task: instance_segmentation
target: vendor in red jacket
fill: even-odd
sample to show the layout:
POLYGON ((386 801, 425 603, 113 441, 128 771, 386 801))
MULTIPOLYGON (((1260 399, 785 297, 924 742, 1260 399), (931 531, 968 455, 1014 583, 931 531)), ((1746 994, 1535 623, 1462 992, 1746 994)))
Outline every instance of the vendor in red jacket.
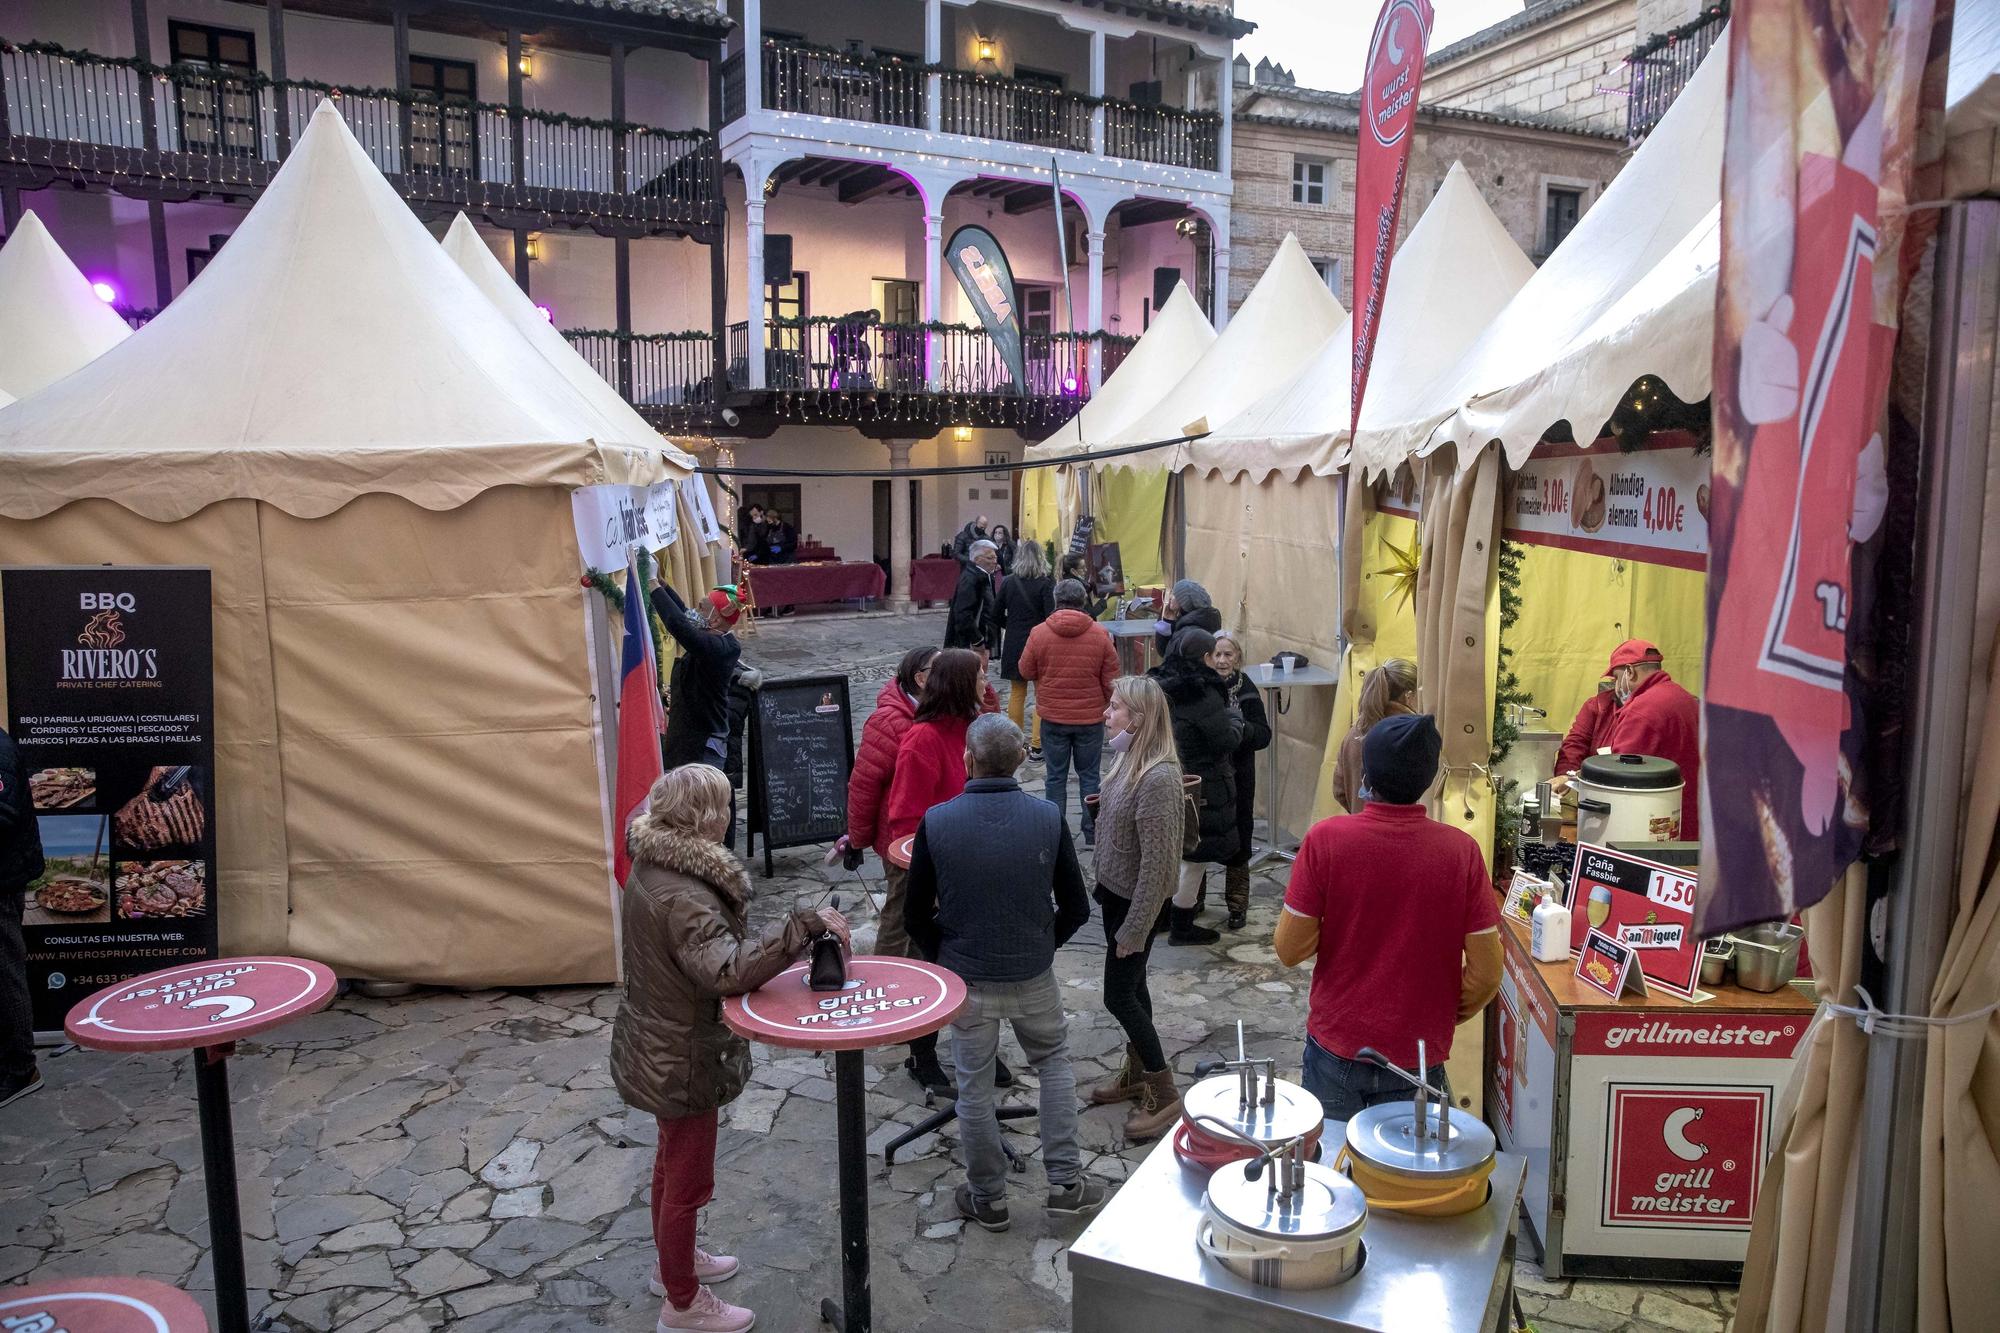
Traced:
POLYGON ((1612 654, 1607 671, 1620 702, 1608 744, 1614 753, 1647 755, 1671 760, 1679 767, 1684 784, 1681 826, 1682 840, 1699 839, 1700 706, 1697 698, 1675 682, 1663 667, 1661 651, 1650 642, 1634 639, 1621 644, 1612 654))
POLYGON ((1578 711, 1560 746, 1555 764, 1554 776, 1559 779, 1575 776, 1584 760, 1609 746, 1611 733, 1617 717, 1618 698, 1613 688, 1602 682, 1578 711))
POLYGON ((1430 714, 1385 717, 1370 730, 1362 743, 1362 812, 1325 819, 1311 827, 1297 856, 1273 940, 1277 957, 1289 968, 1314 959, 1303 1082, 1331 1119, 1349 1119, 1367 1106, 1413 1098, 1410 1083, 1359 1055, 1367 1047, 1439 1087, 1456 1026, 1480 1011, 1498 991, 1501 965, 1497 899, 1480 848, 1468 834, 1431 819, 1422 802, 1438 774, 1442 740, 1430 714), (1418 1070, 1420 1042, 1427 1067, 1418 1070))

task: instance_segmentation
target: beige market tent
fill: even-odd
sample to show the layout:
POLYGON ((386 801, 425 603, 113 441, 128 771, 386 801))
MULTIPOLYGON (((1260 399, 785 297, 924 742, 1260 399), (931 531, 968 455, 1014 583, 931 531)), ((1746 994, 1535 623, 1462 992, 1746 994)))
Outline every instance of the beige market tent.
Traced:
MULTIPOLYGON (((1346 319, 1346 313, 1322 280, 1294 236, 1288 234, 1271 262, 1212 346, 1160 399, 1119 430, 1107 444, 1112 447, 1166 439, 1219 426, 1285 382, 1346 319)), ((1121 465, 1152 469, 1179 467, 1184 447, 1133 456, 1121 465)))
POLYGON ((34 211, 26 211, 0 252, 0 343, 0 406, 31 394, 64 377, 130 336, 130 326, 95 294, 89 282, 57 244, 34 211))
POLYGON ((1951 54, 1946 93, 1946 194, 1953 199, 2000 193, 2000 5, 1960 4, 1954 9, 1951 54))
POLYGON ((598 482, 649 483, 681 476, 658 436, 609 417, 527 341, 447 257, 380 176, 331 108, 323 105, 268 190, 202 277, 142 331, 58 384, 0 414, 0 564, 101 562, 208 565, 214 578, 220 929, 228 951, 283 950, 323 959, 345 973, 473 985, 605 980, 615 969, 591 642, 570 509, 571 489, 598 482))
POLYGON ((1469 350, 1407 393, 1370 398, 1371 409, 1354 443, 1354 458, 1368 474, 1392 469, 1414 453, 1457 442, 1460 466, 1469 466, 1489 440, 1501 440, 1513 466, 1523 462, 1551 425, 1566 420, 1586 443, 1609 418, 1624 392, 1642 375, 1656 375, 1683 401, 1699 401, 1709 394, 1726 58, 1711 54, 1634 157, 1546 262, 1487 326, 1469 350))
POLYGON ((1043 441, 1025 451, 1029 459, 1061 456, 1102 448, 1166 396, 1187 374, 1217 340, 1217 335, 1185 283, 1176 283, 1170 298, 1152 318, 1152 322, 1116 370, 1106 378, 1078 414, 1043 441))

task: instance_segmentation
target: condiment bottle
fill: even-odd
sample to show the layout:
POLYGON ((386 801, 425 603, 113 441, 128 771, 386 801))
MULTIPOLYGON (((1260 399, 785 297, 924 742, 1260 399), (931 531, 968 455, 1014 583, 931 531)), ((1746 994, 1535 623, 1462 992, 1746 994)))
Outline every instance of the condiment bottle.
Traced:
POLYGON ((1553 895, 1544 895, 1531 915, 1531 952, 1536 962, 1562 962, 1568 959, 1571 937, 1571 912, 1553 895))

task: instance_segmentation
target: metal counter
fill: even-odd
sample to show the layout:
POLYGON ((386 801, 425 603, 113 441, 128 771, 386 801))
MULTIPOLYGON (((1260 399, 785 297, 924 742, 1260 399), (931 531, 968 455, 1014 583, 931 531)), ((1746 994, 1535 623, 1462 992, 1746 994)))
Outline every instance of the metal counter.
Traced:
MULTIPOLYGON (((1168 1138, 1158 1144, 1068 1252, 1073 1279, 1072 1329, 1079 1333, 1213 1333, 1215 1329, 1256 1328, 1262 1333, 1389 1332, 1503 1329, 1510 1311, 1515 1220, 1525 1167, 1521 1156, 1498 1153, 1485 1206, 1456 1218, 1412 1218, 1372 1209, 1364 1233, 1366 1260, 1360 1272, 1343 1284, 1315 1291, 1282 1291, 1245 1282, 1205 1257, 1195 1244, 1206 1178, 1181 1166, 1168 1138)), ((1324 1140, 1330 1148, 1344 1141, 1345 1121, 1327 1121, 1324 1140)))

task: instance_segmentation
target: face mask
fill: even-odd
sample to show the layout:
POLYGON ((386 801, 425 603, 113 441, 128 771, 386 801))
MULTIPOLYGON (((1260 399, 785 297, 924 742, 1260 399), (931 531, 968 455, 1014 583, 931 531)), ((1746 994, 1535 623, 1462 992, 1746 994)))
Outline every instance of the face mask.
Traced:
POLYGON ((1129 729, 1107 738, 1106 745, 1114 754, 1122 754, 1129 749, 1135 737, 1135 733, 1129 729))

